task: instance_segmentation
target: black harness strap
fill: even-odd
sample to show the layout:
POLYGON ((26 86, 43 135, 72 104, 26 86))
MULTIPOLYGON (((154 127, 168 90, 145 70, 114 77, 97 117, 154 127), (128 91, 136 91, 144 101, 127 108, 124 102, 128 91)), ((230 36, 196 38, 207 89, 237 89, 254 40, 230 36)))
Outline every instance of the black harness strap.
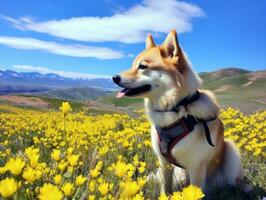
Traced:
POLYGON ((197 100, 198 100, 200 96, 200 92, 198 90, 192 95, 184 98, 175 105, 172 109, 172 111, 178 111, 179 107, 184 106, 186 109, 187 105, 190 105, 188 104, 192 103, 197 100))
POLYGON ((189 96, 186 97, 181 100, 170 110, 154 110, 157 112, 168 112, 166 111, 170 112, 168 111, 178 112, 179 108, 182 106, 184 106, 186 110, 187 105, 189 105, 189 104, 194 102, 194 101, 198 100, 200 96, 200 92, 197 90, 193 95, 189 96))
POLYGON ((209 129, 207 123, 209 121, 215 120, 216 118, 217 117, 207 120, 198 120, 203 123, 204 130, 205 132, 206 138, 209 144, 210 145, 214 147, 213 143, 212 143, 209 129))

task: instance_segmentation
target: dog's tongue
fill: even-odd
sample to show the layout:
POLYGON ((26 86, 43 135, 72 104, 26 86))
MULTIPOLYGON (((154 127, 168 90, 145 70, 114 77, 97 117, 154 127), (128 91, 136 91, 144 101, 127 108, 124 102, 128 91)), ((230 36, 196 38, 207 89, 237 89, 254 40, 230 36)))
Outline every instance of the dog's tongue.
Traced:
POLYGON ((122 90, 117 94, 116 98, 121 98, 131 89, 126 88, 122 90))

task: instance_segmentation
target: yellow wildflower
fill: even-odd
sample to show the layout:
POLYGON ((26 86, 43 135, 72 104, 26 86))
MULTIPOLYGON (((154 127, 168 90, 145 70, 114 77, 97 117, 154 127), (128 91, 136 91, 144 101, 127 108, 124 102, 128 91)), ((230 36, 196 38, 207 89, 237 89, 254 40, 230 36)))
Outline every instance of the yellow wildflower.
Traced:
POLYGON ((168 200, 168 198, 164 193, 160 195, 158 199, 159 200, 168 200))
POLYGON ((138 193, 141 188, 140 187, 136 181, 127 180, 126 182, 122 182, 120 185, 121 191, 123 191, 121 195, 124 198, 131 197, 137 193, 138 193))
POLYGON ((67 163, 63 161, 64 162, 60 162, 58 166, 58 167, 61 172, 65 170, 67 166, 67 163))
POLYGON ((68 114, 71 110, 72 110, 70 105, 69 102, 62 102, 62 104, 59 108, 64 115, 68 114))
POLYGON ((34 154, 30 156, 29 155, 30 164, 32 167, 36 167, 36 166, 38 163, 39 158, 39 154, 34 154))
POLYGON ((123 177, 127 172, 128 171, 128 167, 126 163, 122 161, 118 161, 117 163, 112 165, 113 170, 114 168, 114 173, 119 177, 123 177))
POLYGON ((38 180, 42 177, 42 173, 43 173, 41 170, 37 169, 35 169, 35 174, 36 178, 34 179, 38 180))
POLYGON ((73 153, 74 149, 73 147, 69 147, 67 150, 67 154, 70 155, 73 153))
POLYGON ((90 175, 94 178, 96 178, 100 173, 100 171, 103 165, 103 162, 101 161, 99 161, 95 167, 95 168, 90 171, 90 175))
POLYGON ((71 166, 76 166, 79 158, 79 155, 68 155, 67 158, 68 161, 71 166))
POLYGON ((138 177, 137 182, 140 186, 141 187, 143 187, 146 183, 146 177, 144 178, 139 178, 138 177))
POLYGON ((14 158, 8 159, 10 160, 6 163, 5 167, 6 165, 6 169, 10 170, 10 172, 14 175, 19 175, 22 171, 22 170, 25 165, 25 163, 21 158, 17 157, 18 158, 14 158))
POLYGON ((40 187, 40 191, 39 198, 41 200, 61 200, 63 197, 63 195, 61 191, 55 186, 49 183, 45 183, 41 189, 40 187))
POLYGON ((0 182, 0 193, 3 197, 7 197, 6 198, 11 196, 17 191, 18 187, 17 182, 12 178, 6 178, 0 182))
POLYGON ((57 186, 58 185, 60 184, 62 180, 62 176, 59 174, 55 176, 54 177, 54 182, 57 186))
POLYGON ((134 166, 138 167, 136 166, 138 166, 140 162, 139 163, 139 159, 138 155, 135 155, 133 158, 133 162, 134 166))
POLYGON ((104 182, 105 183, 100 184, 98 188, 98 189, 102 195, 106 195, 108 193, 109 189, 109 184, 104 182))
POLYGON ((140 167, 138 169, 140 173, 143 173, 144 172, 146 167, 146 163, 144 162, 140 162, 140 167))
POLYGON ((94 178, 96 178, 100 173, 98 169, 94 169, 90 171, 90 175, 94 178))
POLYGON ((75 183, 78 187, 79 186, 83 185, 87 178, 82 176, 83 175, 80 175, 76 177, 75 183))
POLYGON ((134 200, 144 200, 144 197, 142 192, 141 192, 137 194, 131 199, 134 200))
POLYGON ((60 159, 60 150, 56 149, 55 148, 51 154, 51 156, 55 161, 59 161, 60 159))
POLYGON ((71 196, 73 192, 73 189, 74 187, 72 183, 66 182, 68 183, 66 183, 61 187, 63 188, 61 188, 65 195, 66 196, 71 196))
POLYGON ((192 185, 187 186, 189 187, 184 188, 182 192, 183 196, 184 199, 187 200, 198 200, 204 197, 204 195, 200 188, 196 186, 192 185))
POLYGON ((183 197, 181 192, 174 192, 171 198, 171 200, 185 200, 183 197))
POLYGON ((24 169, 24 171, 22 175, 23 178, 27 180, 27 182, 31 183, 35 181, 36 179, 34 168, 33 170, 31 167, 26 167, 28 168, 24 169))
POLYGON ((88 198, 88 200, 95 200, 96 199, 95 195, 89 195, 88 198))
POLYGON ((5 173, 8 169, 4 166, 5 167, 0 167, 0 174, 1 174, 5 173))
POLYGON ((38 148, 28 147, 25 151, 26 154, 30 162, 30 164, 32 167, 36 167, 37 163, 38 165, 39 155, 40 157, 39 153, 39 149, 38 148))
POLYGON ((89 183, 89 190, 92 192, 96 191, 95 190, 95 186, 96 184, 94 180, 91 180, 89 183))

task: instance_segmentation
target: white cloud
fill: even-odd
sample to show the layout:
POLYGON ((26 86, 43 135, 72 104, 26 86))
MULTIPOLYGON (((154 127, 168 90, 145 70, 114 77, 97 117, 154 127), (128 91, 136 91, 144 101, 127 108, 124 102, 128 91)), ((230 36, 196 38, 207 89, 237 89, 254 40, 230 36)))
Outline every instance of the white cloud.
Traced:
POLYGON ((174 0, 144 0, 143 2, 132 7, 127 10, 119 10, 113 16, 95 17, 90 16, 84 17, 74 17, 67 19, 44 21, 39 21, 28 17, 24 17, 16 19, 9 17, 1 17, 12 23, 14 27, 24 30, 29 30, 52 35, 59 37, 81 41, 90 41, 97 42, 116 41, 126 43, 135 43, 144 41, 147 32, 160 33, 166 33, 175 27, 178 33, 191 31, 192 27, 192 23, 191 20, 196 17, 200 17, 204 15, 204 12, 197 6, 193 4, 174 0))
POLYGON ((60 55, 76 57, 91 57, 99 59, 118 59, 123 57, 124 56, 121 52, 117 52, 109 48, 102 47, 98 47, 76 44, 69 44, 71 45, 62 44, 54 42, 50 42, 41 40, 38 40, 33 38, 13 37, 4 36, 0 36, 0 44, 2 44, 13 48, 20 49, 36 50, 40 50, 51 53, 60 55))
POLYGON ((53 74, 57 74, 64 77, 73 78, 85 78, 89 79, 96 78, 110 78, 109 76, 103 75, 92 74, 84 73, 73 72, 69 71, 65 71, 55 70, 40 66, 22 65, 13 65, 13 68, 20 71, 33 72, 38 72, 42 74, 53 73, 53 74))

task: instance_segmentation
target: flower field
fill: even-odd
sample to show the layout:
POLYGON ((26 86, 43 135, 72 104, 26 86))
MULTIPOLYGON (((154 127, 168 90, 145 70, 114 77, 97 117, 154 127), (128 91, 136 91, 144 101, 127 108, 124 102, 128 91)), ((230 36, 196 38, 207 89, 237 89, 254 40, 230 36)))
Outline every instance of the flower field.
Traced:
MULTIPOLYGON (((121 114, 111 114, 95 115, 82 112, 76 113, 72 112, 69 103, 64 103, 58 112, 54 111, 47 112, 9 107, 0 109, 0 190, 1 198, 55 200, 64 199, 133 199, 137 200, 144 199, 182 199, 186 200, 199 199, 203 197, 200 189, 193 186, 186 187, 182 192, 175 192, 172 197, 160 196, 158 184, 154 182, 147 182, 147 177, 150 172, 155 172, 158 167, 158 163, 151 146, 149 129, 150 125, 142 112, 137 112, 132 116, 121 114)), ((235 141, 242 152, 245 181, 254 186, 253 198, 258 199, 265 195, 266 185, 265 153, 266 143, 266 110, 249 115, 244 115, 239 111, 232 108, 220 112, 225 126, 225 136, 235 141)), ((215 194, 217 198, 224 199, 225 195, 230 195, 227 199, 242 199, 241 192, 237 189, 232 195, 229 188, 227 194, 224 190, 223 195, 215 194)))

